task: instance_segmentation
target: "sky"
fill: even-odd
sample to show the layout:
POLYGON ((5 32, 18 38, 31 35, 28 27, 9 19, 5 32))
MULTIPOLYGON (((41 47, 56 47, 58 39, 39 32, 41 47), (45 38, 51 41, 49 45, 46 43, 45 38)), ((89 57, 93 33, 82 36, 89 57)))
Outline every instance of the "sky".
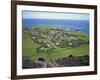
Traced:
POLYGON ((87 13, 75 13, 61 12, 50 12, 36 11, 22 11, 22 18, 25 19, 60 19, 73 20, 89 20, 89 14, 87 13))

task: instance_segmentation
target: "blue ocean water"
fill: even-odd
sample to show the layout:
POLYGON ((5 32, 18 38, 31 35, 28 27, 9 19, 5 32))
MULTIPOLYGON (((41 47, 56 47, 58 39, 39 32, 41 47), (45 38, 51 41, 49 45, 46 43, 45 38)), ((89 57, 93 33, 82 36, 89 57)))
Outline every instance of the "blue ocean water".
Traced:
POLYGON ((70 28, 74 29, 79 30, 88 34, 89 34, 89 21, 83 20, 63 20, 59 19, 61 20, 56 19, 58 20, 54 19, 22 19, 22 23, 23 27, 27 27, 38 26, 54 26, 58 27, 56 26, 60 27, 61 26, 65 28, 70 28))

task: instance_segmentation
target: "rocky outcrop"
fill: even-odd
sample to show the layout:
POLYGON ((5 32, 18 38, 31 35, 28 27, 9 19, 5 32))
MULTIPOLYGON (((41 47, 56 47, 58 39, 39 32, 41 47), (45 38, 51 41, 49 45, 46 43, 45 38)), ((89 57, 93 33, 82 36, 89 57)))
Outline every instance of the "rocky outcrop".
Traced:
POLYGON ((39 58, 38 60, 33 61, 26 59, 28 58, 23 57, 22 64, 23 69, 34 68, 42 68, 55 67, 65 67, 78 66, 88 66, 89 64, 89 56, 88 55, 82 56, 75 56, 69 55, 68 57, 62 58, 55 61, 55 63, 53 63, 49 61, 44 60, 43 58, 39 58), (55 64, 56 64, 56 65, 55 66, 55 64))
POLYGON ((89 64, 89 56, 72 56, 70 55, 69 57, 65 58, 59 59, 56 61, 58 65, 59 64, 61 67, 64 66, 62 67, 67 66, 88 66, 89 64))

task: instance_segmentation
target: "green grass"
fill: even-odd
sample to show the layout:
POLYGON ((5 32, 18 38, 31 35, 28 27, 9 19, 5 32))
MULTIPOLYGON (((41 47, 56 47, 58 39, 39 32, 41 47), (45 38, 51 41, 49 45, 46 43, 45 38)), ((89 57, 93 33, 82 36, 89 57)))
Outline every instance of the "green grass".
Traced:
MULTIPOLYGON (((22 49, 24 49, 22 51, 24 52, 22 52, 24 57, 25 55, 28 59, 33 60, 38 59, 40 57, 44 58, 48 60, 49 59, 48 55, 47 55, 44 53, 40 53, 35 50, 41 45, 36 43, 31 39, 31 38, 27 32, 24 32, 23 35, 23 45, 22 49)), ((89 45, 87 44, 86 44, 76 47, 68 49, 66 48, 61 48, 53 49, 55 50, 48 52, 50 53, 46 53, 48 54, 53 58, 51 59, 57 60, 59 58, 68 57, 66 56, 72 55, 77 56, 88 55, 89 53, 89 45)), ((82 34, 83 36, 83 34, 78 33, 74 33, 77 34, 79 35, 80 38, 82 34)), ((83 37, 81 37, 85 40, 88 40, 87 36, 86 38, 83 37)))
POLYGON ((66 57, 70 56, 68 55, 79 56, 88 55, 89 51, 89 46, 86 44, 82 45, 78 47, 76 47, 69 49, 64 48, 54 49, 56 50, 52 51, 52 55, 51 56, 55 59, 66 57))
POLYGON ((88 41, 89 40, 89 36, 85 33, 84 33, 77 31, 73 31, 73 34, 77 35, 78 37, 79 38, 85 41, 88 41))
POLYGON ((41 45, 34 43, 36 42, 33 42, 30 36, 28 35, 30 34, 24 33, 23 34, 23 42, 22 40, 23 44, 22 47, 23 45, 22 50, 23 48, 22 52, 23 50, 23 55, 29 57, 27 58, 32 58, 30 57, 38 55, 36 49, 41 45))

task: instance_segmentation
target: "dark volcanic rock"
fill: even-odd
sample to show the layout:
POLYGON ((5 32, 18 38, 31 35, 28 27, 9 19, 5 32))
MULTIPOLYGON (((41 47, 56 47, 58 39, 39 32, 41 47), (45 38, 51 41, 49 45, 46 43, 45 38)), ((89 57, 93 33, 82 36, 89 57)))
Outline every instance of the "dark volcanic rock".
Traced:
POLYGON ((34 62, 24 57, 22 59, 22 68, 25 69, 38 67, 34 62))
POLYGON ((56 62, 61 66, 88 66, 89 64, 89 56, 69 56, 69 57, 57 60, 56 62))
POLYGON ((22 63, 22 67, 23 69, 34 68, 42 68, 55 67, 54 64, 49 61, 46 61, 42 58, 37 59, 39 60, 32 61, 24 57, 23 56, 22 63))
POLYGON ((32 61, 24 57, 23 57, 23 60, 22 60, 22 67, 23 69, 28 69, 28 68, 47 68, 50 67, 51 68, 51 67, 71 67, 71 66, 88 66, 89 65, 89 56, 87 55, 86 56, 72 56, 72 55, 69 55, 69 57, 65 57, 66 58, 58 59, 58 60, 56 60, 55 64, 49 61, 46 61, 42 59, 38 59, 39 60, 32 61), (55 65, 55 64, 57 64, 55 65), (57 66, 56 66, 57 65, 57 66))

